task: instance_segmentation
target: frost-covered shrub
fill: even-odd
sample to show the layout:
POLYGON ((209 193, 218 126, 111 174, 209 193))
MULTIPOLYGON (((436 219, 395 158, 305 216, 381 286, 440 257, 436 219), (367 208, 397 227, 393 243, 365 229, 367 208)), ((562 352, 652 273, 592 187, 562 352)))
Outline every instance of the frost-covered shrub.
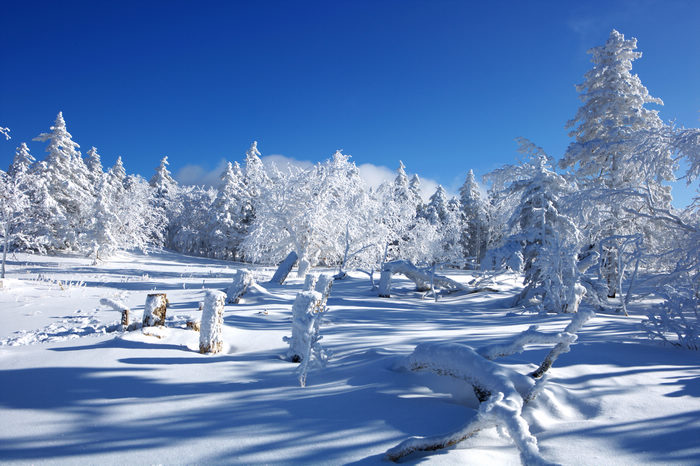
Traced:
POLYGON ((200 353, 220 353, 223 349, 223 316, 226 296, 223 292, 211 290, 207 292, 205 299, 200 327, 200 338, 199 349, 200 353))
POLYGON ((695 350, 700 349, 700 321, 699 317, 700 307, 700 298, 696 292, 689 288, 680 289, 666 286, 663 293, 665 300, 654 308, 648 315, 648 319, 641 324, 650 340, 660 340, 666 343, 695 350))

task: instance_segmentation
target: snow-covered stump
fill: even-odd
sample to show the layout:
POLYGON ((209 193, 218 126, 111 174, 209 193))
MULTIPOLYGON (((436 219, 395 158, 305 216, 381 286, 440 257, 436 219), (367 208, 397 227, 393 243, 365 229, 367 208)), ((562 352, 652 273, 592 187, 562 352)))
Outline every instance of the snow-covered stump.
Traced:
POLYGON ((226 296, 223 292, 211 290, 206 293, 200 326, 200 333, 199 352, 203 354, 208 353, 220 353, 223 349, 223 316, 226 296))
POLYGON ((309 366, 313 357, 323 363, 327 358, 319 342, 322 337, 320 333, 320 324, 324 308, 324 297, 319 291, 303 291, 297 294, 292 309, 292 336, 282 338, 290 345, 286 356, 290 361, 301 363, 298 370, 298 377, 301 387, 305 386, 309 366))
POLYGON ((318 292, 322 295, 322 301, 321 305, 324 312, 325 310, 325 306, 330 295, 334 280, 333 276, 329 274, 321 274, 318 278, 315 284, 314 290, 318 292))
POLYGON ((271 283, 282 285, 298 260, 298 256, 296 252, 292 251, 279 265, 276 271, 271 280, 271 283))
POLYGON ((167 305, 167 297, 165 293, 154 293, 152 294, 148 294, 145 305, 142 323, 143 327, 158 326, 162 326, 165 324, 167 305))
POLYGON ((119 301, 106 298, 102 298, 99 303, 110 307, 114 310, 121 313, 121 324, 124 328, 128 328, 129 324, 129 313, 130 311, 127 305, 119 301))
POLYGON ((238 304, 242 296, 246 293, 248 289, 254 282, 253 276, 251 272, 245 269, 239 269, 233 279, 232 284, 226 289, 226 302, 229 303, 238 304))
POLYGON ((380 276, 380 280, 378 288, 378 297, 389 298, 391 297, 391 284, 392 274, 391 270, 387 269, 382 269, 380 276))
POLYGON ((314 291, 314 288, 318 279, 318 276, 313 274, 307 274, 305 278, 305 281, 303 287, 303 291, 314 291))
POLYGON ((315 291, 301 291, 296 297, 292 307, 292 333, 291 337, 285 337, 282 339, 290 345, 287 354, 288 359, 293 362, 299 362, 309 358, 310 351, 318 336, 319 335, 315 335, 315 321, 318 317, 320 312, 322 300, 322 295, 315 291))

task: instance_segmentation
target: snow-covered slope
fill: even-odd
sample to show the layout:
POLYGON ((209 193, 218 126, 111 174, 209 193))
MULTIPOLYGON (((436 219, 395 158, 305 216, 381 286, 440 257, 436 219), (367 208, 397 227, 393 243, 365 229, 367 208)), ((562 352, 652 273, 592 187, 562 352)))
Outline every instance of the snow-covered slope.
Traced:
MULTIPOLYGON (((199 355, 199 335, 185 326, 187 320, 199 320, 203 289, 226 289, 238 265, 162 252, 149 255, 125 254, 97 267, 82 258, 17 255, 11 263, 0 299, 0 462, 121 464, 224 463, 324 464, 381 463, 385 451, 410 436, 440 434, 457 429, 474 417, 479 403, 464 381, 401 369, 403 360, 421 342, 457 342, 476 348, 496 343, 537 323, 542 331, 562 331, 568 320, 566 316, 535 316, 508 309, 512 296, 521 289, 512 276, 498 282, 499 293, 453 294, 436 302, 413 291, 411 283, 396 277, 391 299, 377 298, 364 277, 353 275, 334 284, 321 330, 321 343, 332 356, 325 368, 315 367, 309 372, 306 388, 299 388, 295 365, 283 359, 288 347, 281 337, 291 335, 291 305, 304 280, 294 277, 282 286, 265 284, 273 269, 251 268, 261 287, 253 287, 237 305, 227 303, 224 316, 226 349, 220 355, 199 355), (103 298, 117 299, 130 306, 133 321, 140 322, 147 293, 166 292, 170 303, 166 328, 155 330, 115 331, 121 315, 98 302, 103 298)), ((576 344, 556 361, 544 392, 522 411, 545 459, 564 464, 698 464, 700 452, 700 358, 697 352, 656 346, 638 336, 639 317, 600 315, 585 325, 576 344)), ((519 464, 518 453, 511 441, 488 429, 450 449, 407 458, 410 462, 489 464, 519 464)), ((500 361, 520 373, 533 370, 549 349, 535 346, 500 361)), ((465 284, 471 277, 460 271, 449 276, 465 284)))

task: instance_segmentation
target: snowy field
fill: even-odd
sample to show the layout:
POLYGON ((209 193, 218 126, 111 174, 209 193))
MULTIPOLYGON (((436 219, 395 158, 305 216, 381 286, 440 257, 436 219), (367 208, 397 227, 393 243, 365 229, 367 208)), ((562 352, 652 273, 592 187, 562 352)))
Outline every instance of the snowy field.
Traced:
MULTIPOLYGON (((199 319, 203 289, 226 289, 237 265, 165 252, 148 255, 125 254, 95 267, 86 258, 16 255, 11 262, 0 298, 0 463, 158 464, 193 463, 282 464, 371 464, 384 462, 384 452, 412 435, 430 436, 455 430, 473 418, 479 405, 472 390, 464 381, 401 369, 402 363, 419 342, 459 342, 477 348, 500 341, 538 323, 541 330, 562 331, 570 319, 565 316, 539 316, 508 308, 512 296, 521 288, 514 278, 506 276, 495 285, 499 292, 448 295, 437 301, 422 298, 409 281, 396 277, 392 299, 378 298, 361 273, 334 284, 321 330, 323 346, 332 354, 326 368, 312 368, 305 388, 299 388, 295 365, 283 359, 288 345, 281 339, 291 334, 291 305, 304 280, 292 277, 282 286, 268 285, 273 268, 252 268, 257 281, 266 288, 248 292, 241 303, 225 305, 225 351, 219 355, 198 354, 199 334, 185 327, 186 320, 199 319), (131 306, 133 320, 140 321, 146 295, 154 291, 167 293, 169 304, 167 326, 159 331, 108 332, 119 320, 119 313, 99 304, 101 298, 119 299, 131 306)), ((544 392, 523 411, 545 459, 562 464, 700 464, 700 358, 697 352, 655 345, 640 337, 639 324, 644 308, 637 304, 630 317, 600 314, 585 325, 576 344, 555 363, 544 392)), ((431 453, 410 455, 404 462, 439 464, 521 464, 516 447, 494 429, 486 429, 455 447, 431 453)), ((524 375, 534 370, 548 352, 547 347, 530 347, 501 361, 524 375)), ((466 271, 448 274, 464 284, 471 279, 466 271)))

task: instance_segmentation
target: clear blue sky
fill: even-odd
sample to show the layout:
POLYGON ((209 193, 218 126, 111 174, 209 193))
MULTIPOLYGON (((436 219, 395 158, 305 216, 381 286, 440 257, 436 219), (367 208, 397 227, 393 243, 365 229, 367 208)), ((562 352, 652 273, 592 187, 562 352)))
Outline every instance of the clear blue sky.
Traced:
MULTIPOLYGON (((357 162, 395 167, 401 158, 409 170, 455 189, 471 167, 480 175, 516 158, 515 136, 527 137, 558 158, 569 143, 564 124, 580 106, 574 86, 591 66, 586 50, 605 41, 612 27, 637 40, 644 57, 633 68, 653 95, 666 101, 660 116, 691 128, 700 125, 700 1, 523 1, 503 2, 437 1, 237 1, 93 2, 4 2, 0 7, 0 57, 0 126, 10 126, 13 140, 0 142, 0 164, 7 167, 18 144, 48 130, 59 110, 63 110, 70 131, 84 152, 95 144, 108 167, 121 154, 128 172, 150 176, 162 155, 168 155, 174 173, 189 163, 213 169, 221 159, 240 160, 252 140, 258 140, 262 154, 280 154, 301 160, 322 161, 340 147, 357 162)), ((43 143, 29 143, 34 155, 43 158, 43 143)))

